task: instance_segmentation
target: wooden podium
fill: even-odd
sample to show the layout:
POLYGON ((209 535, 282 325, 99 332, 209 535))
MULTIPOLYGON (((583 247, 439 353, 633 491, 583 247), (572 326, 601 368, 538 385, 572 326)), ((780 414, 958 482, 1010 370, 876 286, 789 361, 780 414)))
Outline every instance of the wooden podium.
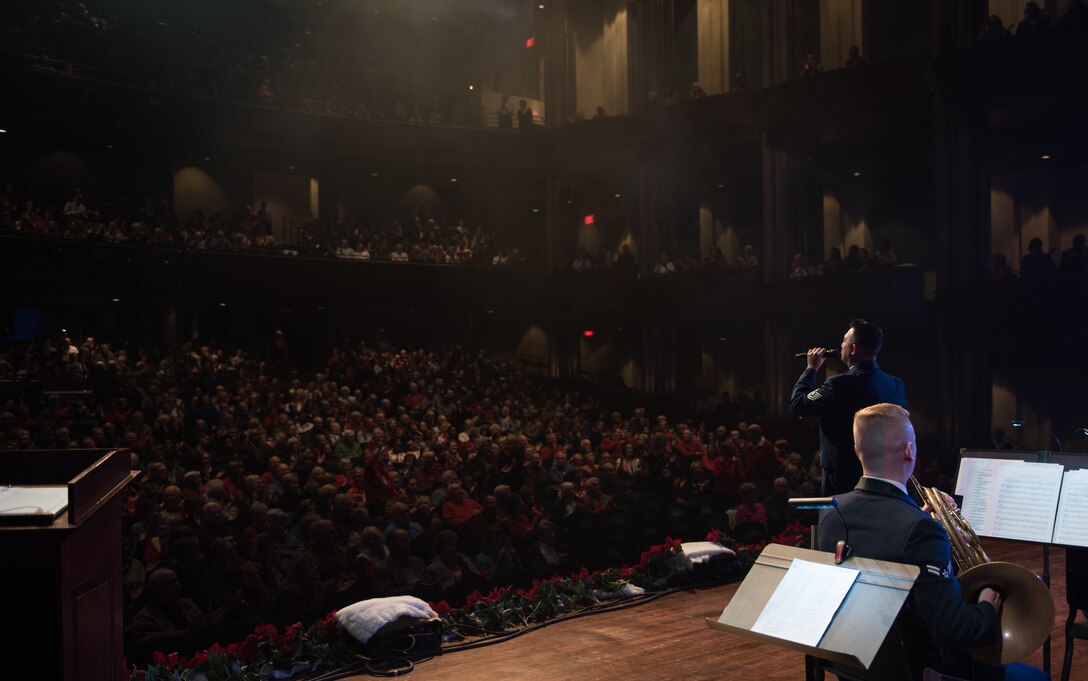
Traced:
POLYGON ((121 513, 119 493, 137 474, 130 471, 129 450, 91 450, 0 451, 0 485, 23 487, 66 485, 69 503, 65 512, 43 518, 17 516, 0 518, 0 600, 5 605, 0 637, 11 658, 7 663, 29 671, 28 677, 69 681, 115 681, 121 676, 123 651, 121 513))
POLYGON ((772 544, 765 548, 718 620, 705 619, 710 627, 762 643, 773 645, 826 661, 858 678, 888 679, 909 678, 910 672, 900 640, 895 636, 888 636, 920 571, 916 566, 853 557, 843 563, 843 567, 859 570, 860 574, 817 646, 810 646, 753 632, 753 626, 795 558, 827 565, 834 565, 834 554, 772 544))

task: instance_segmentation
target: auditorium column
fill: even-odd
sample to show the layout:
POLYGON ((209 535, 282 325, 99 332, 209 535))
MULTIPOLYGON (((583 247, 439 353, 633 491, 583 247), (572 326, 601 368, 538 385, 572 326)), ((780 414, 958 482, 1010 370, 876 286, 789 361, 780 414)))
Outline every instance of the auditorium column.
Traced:
MULTIPOLYGON (((821 214, 813 198, 811 170, 806 160, 791 154, 770 149, 764 140, 763 156, 763 243, 760 251, 763 283, 783 280, 788 275, 792 254, 800 252, 814 263, 817 257, 822 258, 824 247, 821 240, 811 236, 822 231, 822 224, 815 225, 821 214)), ((764 326, 764 348, 773 349, 764 355, 764 375, 768 377, 767 404, 784 414, 789 395, 779 378, 791 376, 796 367, 789 352, 782 349, 788 342, 772 332, 769 325, 764 326)))
POLYGON ((937 292, 946 302, 938 319, 939 355, 936 360, 942 402, 938 410, 944 420, 941 429, 943 444, 960 446, 987 441, 990 425, 992 395, 990 357, 987 348, 967 341, 972 331, 964 325, 959 310, 969 303, 964 294, 982 280, 990 245, 990 180, 982 115, 971 102, 957 99, 957 94, 937 89, 935 101, 934 183, 937 263, 937 292))
POLYGON ((568 213, 563 199, 565 183, 561 179, 547 178, 546 185, 545 228, 546 232, 545 243, 545 264, 546 272, 550 275, 557 274, 559 247, 562 241, 561 234, 564 224, 563 217, 568 213))
MULTIPOLYGON (((675 259, 678 227, 675 223, 672 199, 675 193, 672 180, 676 163, 668 152, 651 145, 637 168, 638 195, 635 204, 635 228, 639 246, 637 256, 639 270, 643 278, 651 274, 659 254, 665 252, 675 259)), ((641 345, 643 370, 642 377, 643 389, 650 394, 661 395, 675 390, 677 367, 676 346, 677 322, 673 319, 650 318, 644 325, 641 345)))
POLYGON ((547 10, 546 37, 545 42, 546 56, 544 80, 546 85, 544 95, 546 119, 549 127, 557 127, 563 124, 569 114, 574 110, 575 94, 575 84, 574 36, 569 17, 574 0, 549 0, 546 6, 547 10))

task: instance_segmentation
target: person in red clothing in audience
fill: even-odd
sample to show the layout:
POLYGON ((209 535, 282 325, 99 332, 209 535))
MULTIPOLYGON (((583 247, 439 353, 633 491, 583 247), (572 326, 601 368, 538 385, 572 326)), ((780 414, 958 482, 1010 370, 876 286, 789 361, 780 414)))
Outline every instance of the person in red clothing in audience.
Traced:
POLYGON ((734 448, 723 442, 721 446, 709 447, 707 453, 703 455, 702 460, 704 468, 711 479, 711 486, 714 493, 725 497, 731 501, 740 497, 740 488, 744 481, 744 474, 743 465, 734 448))
POLYGON ((704 452, 703 444, 700 438, 694 435, 691 429, 687 427, 682 428, 679 439, 674 442, 674 450, 680 455, 686 457, 701 457, 704 452))
POLYGON ((370 460, 365 467, 364 474, 367 504, 373 516, 380 515, 387 503, 398 499, 399 491, 394 479, 388 469, 389 452, 387 448, 382 447, 370 460))
POLYGON ((447 499, 442 508, 442 518, 450 526, 456 529, 463 527, 472 521, 483 512, 483 506, 476 501, 467 497, 460 483, 452 483, 447 488, 446 495, 447 499))
POLYGON ((761 524, 765 530, 767 529, 768 519, 767 513, 765 507, 758 500, 758 495, 756 486, 752 483, 745 483, 740 487, 741 504, 737 507, 736 522, 738 526, 744 523, 749 523, 753 522, 761 524))
POLYGON ((745 480, 755 485, 758 494, 766 495, 770 492, 773 480, 777 476, 778 466, 778 460, 774 444, 764 437, 761 427, 757 424, 750 424, 745 432, 748 441, 744 456, 745 480))

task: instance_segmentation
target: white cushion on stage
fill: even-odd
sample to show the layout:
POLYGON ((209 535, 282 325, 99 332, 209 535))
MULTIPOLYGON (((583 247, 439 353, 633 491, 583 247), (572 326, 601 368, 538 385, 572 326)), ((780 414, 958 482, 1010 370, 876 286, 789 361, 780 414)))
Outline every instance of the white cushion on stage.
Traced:
POLYGON ((363 643, 368 642, 375 632, 383 626, 401 617, 408 617, 423 620, 439 617, 424 600, 410 596, 393 596, 395 597, 377 598, 357 602, 337 611, 336 620, 355 638, 363 643))
POLYGON ((735 552, 717 543, 713 542, 704 541, 702 542, 686 542, 681 545, 684 555, 691 565, 703 563, 718 555, 725 553, 735 556, 735 552))

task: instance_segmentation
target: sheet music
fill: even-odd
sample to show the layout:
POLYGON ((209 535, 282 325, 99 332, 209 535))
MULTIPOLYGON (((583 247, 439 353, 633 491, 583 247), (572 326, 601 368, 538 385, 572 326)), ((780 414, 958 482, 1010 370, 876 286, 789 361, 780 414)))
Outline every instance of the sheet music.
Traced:
POLYGON ((55 516, 65 509, 68 505, 68 493, 67 486, 34 486, 30 487, 12 486, 0 486, 0 515, 32 515, 47 514, 55 516))
POLYGON ((1064 473, 1053 536, 1053 544, 1088 547, 1088 468, 1079 470, 1069 470, 1064 473))
POLYGON ((819 564, 798 559, 794 559, 782 580, 766 604, 752 628, 754 632, 815 647, 819 643, 858 575, 860 571, 853 569, 819 564))
POLYGON ((963 516, 980 536, 1047 543, 1051 542, 1054 533, 1055 513, 1061 488, 1063 468, 1060 464, 1050 464, 1005 460, 983 459, 962 459, 956 492, 964 497, 963 516))

